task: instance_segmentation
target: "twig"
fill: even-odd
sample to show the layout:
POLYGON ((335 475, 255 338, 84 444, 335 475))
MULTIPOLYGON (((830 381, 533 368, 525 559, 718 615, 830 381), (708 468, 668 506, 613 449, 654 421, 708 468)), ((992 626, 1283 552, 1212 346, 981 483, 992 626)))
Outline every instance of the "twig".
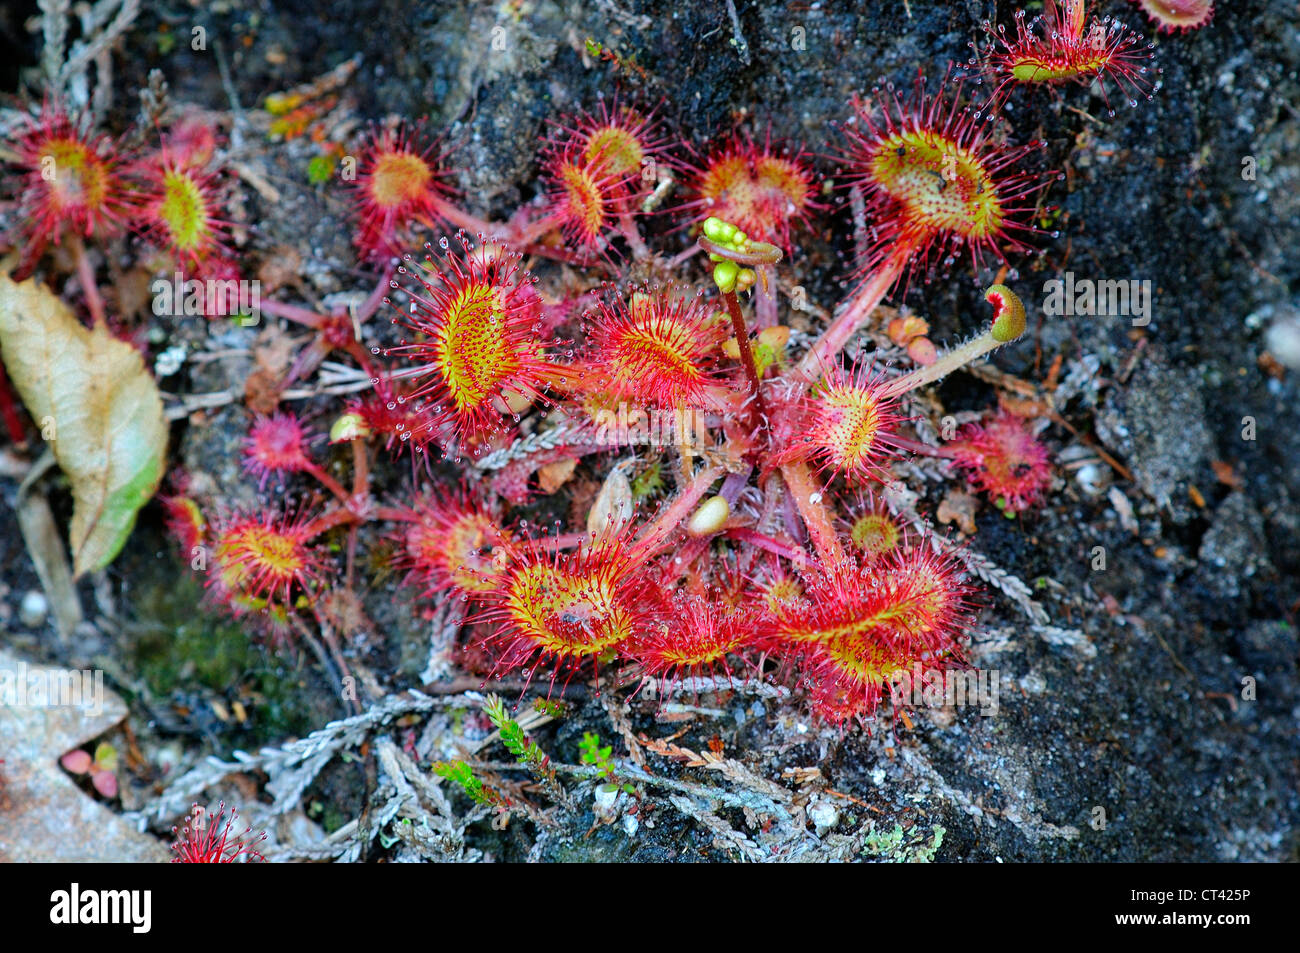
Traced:
POLYGON ((47 83, 56 88, 59 84, 59 75, 64 59, 69 0, 38 0, 38 6, 42 13, 42 32, 43 44, 41 64, 47 83))
POLYGON ((233 151, 239 152, 243 145, 243 131, 247 124, 247 120, 239 100, 238 93, 232 81, 227 60, 221 42, 213 37, 213 51, 223 89, 229 102, 232 116, 232 124, 230 144, 233 151))
POLYGON ((611 691, 601 692, 600 701, 615 728, 623 739, 625 745, 631 758, 640 768, 645 769, 647 765, 645 756, 633 730, 625 709, 624 701, 611 691))
POLYGON ((734 0, 727 0, 727 7, 732 26, 733 37, 732 42, 745 66, 751 65, 751 60, 748 44, 744 37, 734 0))
POLYGON ((736 680, 712 676, 691 676, 679 679, 664 689, 664 696, 671 696, 689 693, 696 695, 704 693, 729 691, 742 695, 750 695, 762 698, 783 699, 790 697, 790 689, 784 686, 774 685, 756 679, 736 680))
MULTIPOLYGON (((69 50, 67 59, 58 71, 57 86, 61 89, 67 89, 74 80, 82 76, 89 64, 109 49, 134 21, 139 11, 139 0, 99 0, 92 9, 91 25, 98 30, 86 39, 78 40, 69 50), (116 15, 109 19, 116 7, 116 15)), ((66 11, 66 3, 62 4, 66 11)))
POLYGON ((143 827, 150 820, 160 821, 181 816, 196 795, 231 774, 264 771, 272 778, 266 787, 274 799, 270 809, 276 814, 286 813, 296 806, 304 790, 327 764, 343 751, 360 744, 373 733, 404 715, 457 707, 468 707, 474 703, 463 695, 435 697, 412 690, 387 696, 359 715, 329 723, 306 737, 275 747, 263 747, 255 755, 236 750, 230 763, 212 756, 172 782, 159 796, 131 816, 143 827))

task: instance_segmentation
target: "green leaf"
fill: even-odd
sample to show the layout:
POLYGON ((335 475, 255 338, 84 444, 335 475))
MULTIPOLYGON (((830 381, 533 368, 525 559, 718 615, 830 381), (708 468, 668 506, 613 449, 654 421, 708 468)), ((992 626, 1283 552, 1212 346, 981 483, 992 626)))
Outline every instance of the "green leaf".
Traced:
POLYGON ((12 381, 71 484, 75 507, 69 532, 75 577, 111 564, 127 540, 139 510, 157 490, 164 471, 168 432, 158 389, 137 351, 102 328, 87 329, 50 290, 30 279, 19 284, 0 274, 0 353, 12 381))
POLYGON ((308 165, 307 174, 308 181, 313 185, 318 185, 328 181, 335 171, 336 163, 333 157, 328 155, 317 155, 311 159, 308 165))
POLYGON ((107 742, 101 742, 96 748, 94 755, 94 765, 102 771, 113 772, 117 770, 118 762, 118 754, 115 748, 107 742))
POLYGON ((586 731, 578 746, 580 751, 580 763, 594 767, 600 776, 607 779, 614 774, 614 766, 611 760, 612 745, 601 746, 599 735, 586 731))

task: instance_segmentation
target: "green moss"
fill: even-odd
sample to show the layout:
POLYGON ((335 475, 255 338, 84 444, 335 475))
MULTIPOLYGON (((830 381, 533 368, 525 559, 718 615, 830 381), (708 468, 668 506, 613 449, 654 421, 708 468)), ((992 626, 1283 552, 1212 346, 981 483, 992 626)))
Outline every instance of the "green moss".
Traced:
POLYGON ((177 692, 188 693, 200 687, 227 699, 239 699, 249 711, 249 721, 241 730, 252 730, 247 742, 270 743, 290 735, 305 735, 319 725, 322 712, 312 710, 313 696, 306 688, 303 676, 290 661, 274 655, 272 648, 252 639, 239 622, 208 611, 202 603, 204 590, 201 581, 187 572, 137 582, 134 619, 125 628, 130 667, 155 698, 164 698, 177 692))
POLYGON ((134 638, 133 652, 137 668, 151 691, 160 696, 182 688, 193 688, 196 683, 217 692, 225 692, 239 681, 252 662, 248 636, 234 622, 214 617, 197 607, 203 596, 203 588, 198 580, 186 574, 179 574, 165 585, 158 582, 141 590, 135 606, 137 617, 129 629, 134 638))
POLYGON ((881 833, 873 829, 864 840, 863 853, 884 862, 905 863, 932 863, 942 843, 946 829, 939 824, 930 828, 931 837, 928 841, 919 825, 906 833, 901 826, 896 824, 888 833, 881 833))
POLYGON ((635 501, 639 503, 662 492, 664 485, 662 477, 660 463, 656 460, 649 468, 635 476, 631 482, 632 493, 635 501))

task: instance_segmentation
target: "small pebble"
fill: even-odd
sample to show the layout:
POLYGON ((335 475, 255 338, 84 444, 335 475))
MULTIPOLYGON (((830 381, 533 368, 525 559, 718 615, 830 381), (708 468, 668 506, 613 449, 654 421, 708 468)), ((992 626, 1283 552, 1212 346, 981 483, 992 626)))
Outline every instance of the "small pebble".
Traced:
POLYGON ((835 805, 825 800, 818 800, 808 808, 807 815, 814 825, 818 836, 823 836, 836 827, 840 817, 839 812, 835 805))
POLYGON ((594 814, 598 819, 607 823, 611 821, 616 817, 618 812, 616 806, 620 792, 619 786, 612 784, 604 784, 597 787, 594 793, 594 814))
POLYGON ((43 593, 32 589, 23 595, 19 608, 19 618, 23 625, 29 628, 38 628, 44 624, 48 616, 49 608, 48 601, 43 593))
POLYGON ((1275 321, 1268 331, 1266 337, 1268 349, 1279 362, 1293 369, 1300 369, 1300 318, 1293 313, 1275 321))
POLYGON ((1095 497, 1100 496, 1105 488, 1105 473, 1102 467, 1092 464, 1087 464, 1079 468, 1076 474, 1076 480, 1082 489, 1088 496, 1095 497))

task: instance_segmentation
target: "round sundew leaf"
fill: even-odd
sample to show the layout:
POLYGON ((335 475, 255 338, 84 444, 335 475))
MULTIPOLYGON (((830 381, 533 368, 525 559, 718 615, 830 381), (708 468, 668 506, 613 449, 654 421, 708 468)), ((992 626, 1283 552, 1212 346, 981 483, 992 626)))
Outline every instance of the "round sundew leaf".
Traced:
POLYGON ((94 766, 98 771, 109 772, 115 772, 118 765, 118 755, 116 749, 107 742, 100 742, 97 746, 94 753, 94 766))
POLYGON ((64 754, 60 759, 60 764, 69 772, 75 774, 85 774, 90 768, 92 764, 92 759, 89 753, 81 749, 77 749, 64 754))
POLYGON ((923 336, 912 339, 908 344, 906 349, 909 356, 917 365, 926 366, 934 364, 937 359, 937 351, 931 340, 923 336))
POLYGON ((114 798, 118 792, 118 782, 115 774, 110 771, 95 771, 92 776, 92 784, 96 791, 106 798, 114 798))
POLYGON ((31 279, 18 283, 0 275, 0 353, 12 382, 72 486, 74 509, 69 533, 74 572, 78 577, 109 565, 121 550, 134 525, 137 513, 156 491, 164 472, 168 433, 160 394, 139 353, 130 345, 113 337, 106 328, 87 329, 49 289, 31 279))

